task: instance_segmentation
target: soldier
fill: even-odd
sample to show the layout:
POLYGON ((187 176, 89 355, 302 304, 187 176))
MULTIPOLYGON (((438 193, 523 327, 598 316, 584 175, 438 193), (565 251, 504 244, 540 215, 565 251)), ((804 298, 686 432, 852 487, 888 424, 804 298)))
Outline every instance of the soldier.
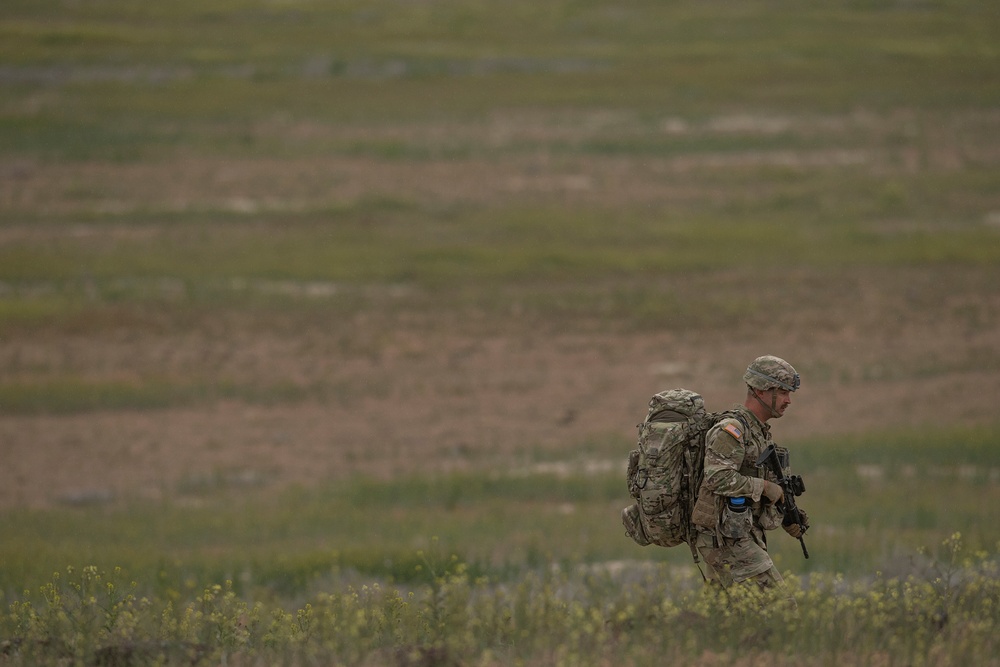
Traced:
MULTIPOLYGON (((800 376, 789 363, 775 356, 761 356, 750 364, 744 376, 747 392, 743 404, 736 406, 707 433, 703 480, 691 519, 698 530, 695 547, 707 566, 706 579, 724 587, 735 583, 752 582, 764 589, 778 587, 783 580, 767 551, 765 532, 782 526, 783 514, 775 505, 784 497, 781 486, 774 481, 773 474, 756 467, 757 458, 772 441, 768 421, 782 417, 791 402, 791 393, 799 388, 800 376)), ((783 527, 793 537, 799 538, 803 529, 797 524, 783 527)), ((803 525, 808 526, 808 520, 803 511, 803 525)))

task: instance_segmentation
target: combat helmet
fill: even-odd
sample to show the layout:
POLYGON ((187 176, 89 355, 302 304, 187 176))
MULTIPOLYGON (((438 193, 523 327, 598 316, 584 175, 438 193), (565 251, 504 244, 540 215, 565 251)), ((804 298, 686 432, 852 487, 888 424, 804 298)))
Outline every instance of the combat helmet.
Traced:
POLYGON ((757 358, 749 365, 744 376, 745 383, 755 389, 764 390, 778 388, 794 392, 800 387, 800 377, 792 365, 777 356, 766 355, 757 358))

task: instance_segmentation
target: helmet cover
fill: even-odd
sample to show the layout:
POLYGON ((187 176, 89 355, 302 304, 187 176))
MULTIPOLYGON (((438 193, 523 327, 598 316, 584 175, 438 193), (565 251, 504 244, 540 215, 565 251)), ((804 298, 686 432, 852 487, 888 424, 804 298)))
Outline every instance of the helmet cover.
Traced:
POLYGON ((777 356, 766 355, 757 358, 749 365, 744 376, 744 380, 750 387, 761 390, 778 388, 794 392, 800 387, 800 377, 792 365, 777 356))

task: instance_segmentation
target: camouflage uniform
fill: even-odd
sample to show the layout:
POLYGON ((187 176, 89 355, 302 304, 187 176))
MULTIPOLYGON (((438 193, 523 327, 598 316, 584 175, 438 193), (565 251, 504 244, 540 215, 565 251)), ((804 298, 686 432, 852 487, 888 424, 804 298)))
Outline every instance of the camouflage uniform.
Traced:
MULTIPOLYGON (((771 442, 769 427, 758 420, 754 414, 741 405, 733 407, 732 416, 721 420, 707 433, 704 478, 692 519, 698 528, 696 547, 707 567, 706 578, 724 586, 750 579, 765 587, 781 583, 782 579, 766 550, 765 531, 781 527, 782 515, 771 503, 761 503, 765 472, 755 466, 758 457, 771 442), (729 497, 744 497, 751 501, 749 510, 742 513, 732 512, 726 507, 729 497)), ((775 481, 767 471, 767 479, 775 481)))
MULTIPOLYGON (((703 480, 691 519, 698 531, 694 546, 707 566, 706 578, 725 587, 734 583, 753 582, 766 589, 782 584, 782 578, 767 552, 765 531, 781 527, 783 515, 771 502, 761 502, 765 479, 776 482, 772 472, 757 467, 756 462, 765 448, 772 444, 769 426, 743 405, 737 405, 707 433, 703 480), (728 508, 728 499, 737 497, 746 498, 750 508, 743 512, 734 512, 728 508)), ((752 388, 764 389, 779 387, 792 391, 798 388, 798 375, 787 362, 771 356, 758 358, 748 368, 743 380, 752 388)))

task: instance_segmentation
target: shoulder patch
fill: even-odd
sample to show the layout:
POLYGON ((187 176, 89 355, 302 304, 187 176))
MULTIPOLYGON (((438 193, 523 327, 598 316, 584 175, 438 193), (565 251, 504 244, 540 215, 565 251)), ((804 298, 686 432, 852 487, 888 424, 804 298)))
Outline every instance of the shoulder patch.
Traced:
POLYGON ((731 423, 725 425, 722 430, 730 434, 734 439, 739 440, 742 438, 742 430, 735 424, 731 423))

